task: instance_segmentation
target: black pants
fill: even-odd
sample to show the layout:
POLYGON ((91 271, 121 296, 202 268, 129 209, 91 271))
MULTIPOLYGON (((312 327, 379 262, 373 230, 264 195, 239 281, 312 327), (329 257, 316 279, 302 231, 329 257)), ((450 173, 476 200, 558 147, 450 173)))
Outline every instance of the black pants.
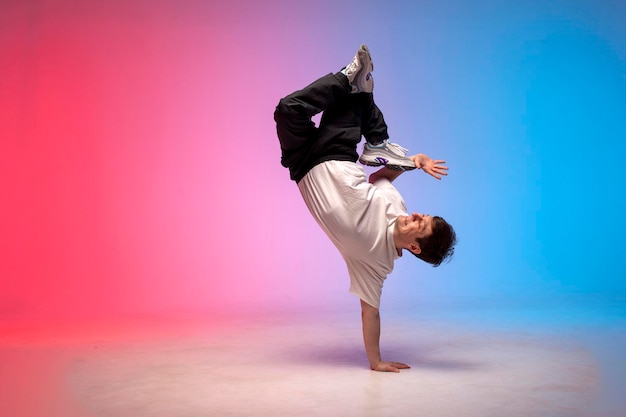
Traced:
POLYGON ((369 143, 377 143, 388 138, 387 127, 380 109, 376 106, 371 93, 362 93, 352 94, 347 78, 341 73, 325 75, 303 89, 293 93, 280 100, 274 114, 282 153, 281 164, 289 169, 292 180, 299 182, 310 169, 319 163, 330 160, 356 161, 358 157, 356 147, 363 135, 369 143), (310 118, 320 112, 324 112, 318 129, 310 118))

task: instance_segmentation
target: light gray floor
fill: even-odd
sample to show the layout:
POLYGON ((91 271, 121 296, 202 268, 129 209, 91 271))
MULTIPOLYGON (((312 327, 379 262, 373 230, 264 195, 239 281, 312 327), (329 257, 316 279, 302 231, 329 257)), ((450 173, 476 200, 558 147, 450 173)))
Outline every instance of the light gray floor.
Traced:
POLYGON ((626 347, 626 331, 620 322, 544 326, 495 324, 472 317, 467 323, 457 318, 392 315, 383 318, 382 354, 389 359, 405 361, 413 368, 395 375, 368 371, 362 345, 359 318, 351 314, 337 313, 332 315, 267 317, 197 323, 122 322, 96 325, 47 325, 34 328, 5 326, 0 342, 0 415, 23 417, 62 417, 338 416, 521 417, 626 416, 624 351, 626 347))

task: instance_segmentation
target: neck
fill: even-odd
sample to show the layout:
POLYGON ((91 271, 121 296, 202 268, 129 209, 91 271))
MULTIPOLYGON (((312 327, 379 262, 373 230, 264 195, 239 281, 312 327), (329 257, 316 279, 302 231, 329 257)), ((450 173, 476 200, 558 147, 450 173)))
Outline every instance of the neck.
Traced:
POLYGON ((402 241, 400 233, 397 218, 396 221, 394 225, 393 233, 394 245, 397 252, 398 256, 402 256, 402 252, 403 248, 402 241))

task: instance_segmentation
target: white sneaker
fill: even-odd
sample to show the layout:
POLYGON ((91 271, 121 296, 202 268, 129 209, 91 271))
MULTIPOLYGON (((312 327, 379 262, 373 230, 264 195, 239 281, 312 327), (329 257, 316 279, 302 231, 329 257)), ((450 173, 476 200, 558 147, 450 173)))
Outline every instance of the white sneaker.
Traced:
POLYGON ((381 146, 373 146, 368 143, 365 144, 363 152, 359 159, 362 164, 370 166, 385 166, 390 169, 399 171, 412 170, 416 168, 415 163, 409 158, 405 156, 408 150, 399 145, 385 141, 381 146))
POLYGON ((352 88, 352 93, 361 93, 359 92, 371 93, 374 87, 373 78, 371 74, 373 70, 373 65, 369 51, 366 45, 362 44, 359 48, 354 58, 342 72, 345 74, 352 88))

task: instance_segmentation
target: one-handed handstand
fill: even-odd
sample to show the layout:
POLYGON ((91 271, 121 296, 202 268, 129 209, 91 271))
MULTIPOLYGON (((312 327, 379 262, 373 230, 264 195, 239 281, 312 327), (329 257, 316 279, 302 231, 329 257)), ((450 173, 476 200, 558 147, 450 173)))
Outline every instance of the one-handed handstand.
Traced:
POLYGON ((296 182, 310 212, 338 249, 346 262, 350 278, 350 292, 360 298, 365 349, 372 370, 397 372, 410 366, 403 363, 383 361, 379 350, 380 328, 379 306, 384 281, 393 268, 395 260, 406 250, 434 266, 438 266, 453 254, 456 237, 453 228, 441 217, 415 213, 408 215, 404 201, 391 182, 407 170, 420 169, 439 180, 448 170, 443 160, 434 160, 422 153, 406 157, 407 150, 388 141, 387 126, 379 109, 373 101, 372 61, 367 47, 362 45, 351 63, 338 73, 325 75, 308 86, 281 99, 274 114, 282 152, 282 165, 289 168, 291 179, 296 182), (367 178, 364 169, 356 163, 357 159, 363 164, 371 166, 384 166, 367 178), (359 159, 356 148, 362 136, 367 140, 362 155, 359 159), (310 118, 323 111, 318 128, 310 118))

